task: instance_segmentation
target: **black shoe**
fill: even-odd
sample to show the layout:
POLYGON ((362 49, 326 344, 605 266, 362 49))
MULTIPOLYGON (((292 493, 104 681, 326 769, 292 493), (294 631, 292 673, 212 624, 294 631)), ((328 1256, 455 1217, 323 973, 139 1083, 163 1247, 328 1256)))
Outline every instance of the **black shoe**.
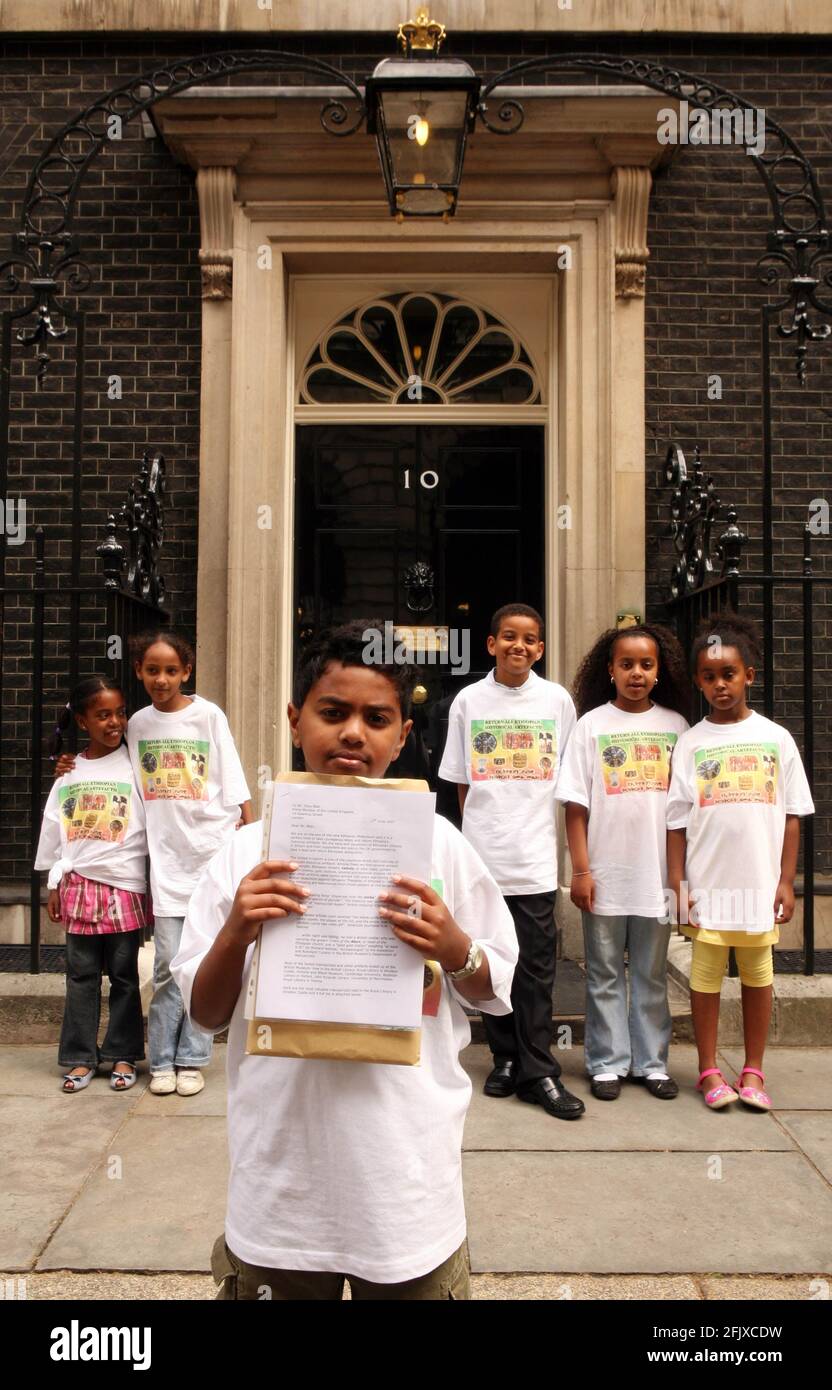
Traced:
POLYGON ((650 1094, 660 1099, 675 1099, 679 1093, 679 1086, 672 1078, 662 1079, 651 1079, 647 1077, 632 1075, 629 1080, 646 1087, 650 1094))
POLYGON ((495 1060, 495 1064, 484 1084, 483 1090, 484 1094, 493 1097, 505 1098, 514 1094, 516 1089, 516 1079, 517 1064, 515 1060, 503 1058, 495 1060))
POLYGON ((621 1082, 619 1078, 612 1080, 604 1080, 602 1081, 591 1078, 591 1092, 594 1097, 600 1100, 611 1101, 618 1099, 621 1093, 621 1082))
POLYGON ((536 1082, 522 1093, 518 1092, 518 1099, 525 1102, 540 1105, 553 1117, 570 1120, 577 1118, 585 1112, 585 1105, 580 1099, 567 1091, 559 1079, 547 1076, 536 1082))

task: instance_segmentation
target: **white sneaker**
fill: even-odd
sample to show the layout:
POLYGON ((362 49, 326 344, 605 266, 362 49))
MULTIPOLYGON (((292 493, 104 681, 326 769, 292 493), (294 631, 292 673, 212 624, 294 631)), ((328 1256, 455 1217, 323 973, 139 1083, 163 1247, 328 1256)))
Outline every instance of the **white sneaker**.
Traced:
POLYGON ((156 1074, 152 1077, 149 1088, 152 1093, 159 1095, 173 1094, 177 1088, 177 1083, 176 1074, 173 1070, 156 1074))
POLYGON ((197 1094, 204 1088, 205 1082, 202 1072, 197 1069, 183 1069, 176 1073, 175 1088, 179 1096, 189 1096, 197 1094))

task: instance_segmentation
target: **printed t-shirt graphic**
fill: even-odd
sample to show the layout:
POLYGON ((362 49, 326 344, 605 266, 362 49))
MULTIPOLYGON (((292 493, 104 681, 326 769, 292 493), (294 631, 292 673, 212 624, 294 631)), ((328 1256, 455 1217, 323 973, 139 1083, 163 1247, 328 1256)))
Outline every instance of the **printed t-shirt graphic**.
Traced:
POLYGON ((553 780, 557 763, 557 733, 555 719, 472 719, 471 724, 471 782, 495 779, 516 780, 553 780))
POLYGON ((138 758, 144 800, 175 799, 203 801, 208 799, 208 782, 210 746, 207 741, 182 738, 164 739, 140 739, 138 743, 138 758))
POLYGON ((34 868, 49 871, 48 887, 57 887, 66 874, 73 871, 86 878, 132 892, 144 892, 147 845, 144 805, 135 778, 127 748, 123 746, 98 759, 79 754, 74 769, 53 781, 45 809, 34 868))
POLYGON ((670 762, 677 737, 676 733, 641 730, 634 732, 616 732, 612 734, 599 734, 596 739, 604 788, 607 795, 619 795, 631 792, 667 791, 669 783, 670 762))
POLYGON ((584 807, 588 811, 587 848, 594 888, 593 911, 597 916, 663 917, 666 911, 665 892, 667 881, 665 812, 669 774, 679 738, 689 728, 683 716, 658 704, 638 713, 626 712, 609 702, 588 712, 579 720, 567 748, 556 790, 557 799, 584 807))
POLYGON ((441 779, 469 787, 463 811, 463 834, 476 849, 506 896, 551 892, 556 888, 557 834, 555 789, 576 717, 573 703, 566 689, 531 672, 520 686, 503 686, 492 671, 485 678, 466 687, 455 697, 449 713, 448 735, 439 770, 441 779))
POLYGON ((233 835, 240 816, 240 806, 251 797, 224 711, 195 694, 182 709, 165 713, 150 705, 136 712, 128 722, 127 739, 146 814, 154 912, 161 917, 182 917, 203 868, 229 835, 233 835))
POLYGON ((786 729, 754 711, 733 725, 717 724, 706 717, 680 738, 674 754, 671 783, 666 810, 668 828, 686 830, 686 877, 691 910, 688 923, 680 923, 681 932, 718 944, 743 944, 752 933, 760 945, 778 940, 774 911, 787 815, 806 816, 815 808, 795 740, 786 729))
POLYGON ((776 743, 738 743, 723 745, 718 750, 698 749, 695 755, 696 780, 699 802, 701 808, 728 803, 774 804, 777 798, 778 750, 776 743))
POLYGON ((68 843, 79 840, 99 840, 114 844, 123 844, 129 824, 133 783, 86 780, 59 787, 58 795, 59 805, 68 843))

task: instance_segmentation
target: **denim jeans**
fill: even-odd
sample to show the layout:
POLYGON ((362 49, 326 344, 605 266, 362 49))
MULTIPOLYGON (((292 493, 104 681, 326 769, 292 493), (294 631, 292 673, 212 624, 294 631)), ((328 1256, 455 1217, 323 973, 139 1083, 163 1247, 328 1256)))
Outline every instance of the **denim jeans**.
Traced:
POLYGON ((90 935, 66 932, 66 1001, 59 1046, 59 1065, 67 1070, 80 1065, 95 1068, 101 1060, 135 1062, 144 1058, 144 1032, 137 962, 141 931, 90 935), (99 1050, 97 1041, 100 1018, 102 974, 105 968, 110 981, 109 1019, 105 1038, 99 1050))
POLYGON ((671 926, 656 919, 636 916, 604 916, 582 912, 587 972, 587 990, 585 1040, 585 1062, 589 1076, 605 1073, 644 1075, 667 1068, 672 1020, 668 1004, 666 966, 671 926), (628 1009, 624 954, 626 946, 628 958, 630 997, 628 1009))
POLYGON ((154 928, 155 955, 154 966, 154 992, 148 1013, 148 1050, 151 1075, 171 1071, 174 1067, 199 1068, 207 1066, 211 1059, 213 1036, 197 1027, 185 1013, 182 995, 170 971, 170 964, 178 951, 185 918, 168 918, 156 916, 154 928))

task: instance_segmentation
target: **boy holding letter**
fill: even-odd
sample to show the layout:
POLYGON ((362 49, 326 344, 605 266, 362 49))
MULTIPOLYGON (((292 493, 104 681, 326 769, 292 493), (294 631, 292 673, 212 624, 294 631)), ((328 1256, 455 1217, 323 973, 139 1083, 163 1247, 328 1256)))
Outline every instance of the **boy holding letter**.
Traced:
MULTIPOLYGON (((223 1299, 341 1299, 346 1277, 354 1299, 463 1299, 469 1296, 461 1165, 462 1130, 472 1088, 457 1055, 471 1038, 463 1003, 493 1014, 508 1014, 516 945, 510 916, 495 883, 475 852, 449 822, 436 816, 430 876, 442 891, 406 877, 379 887, 379 914, 399 939, 442 968, 441 993, 434 1013, 422 1017, 421 1062, 414 1066, 247 1055, 243 984, 260 924, 303 914, 308 897, 301 861, 260 862, 262 824, 243 827, 207 866, 190 902, 179 954, 171 966, 191 1017, 212 1033, 228 1027, 228 1123, 231 1166, 225 1234, 215 1243, 212 1266, 223 1299)), ((380 778, 398 755, 411 727, 409 712, 414 673, 407 666, 364 663, 366 622, 357 620, 319 637, 300 657, 289 715, 293 741, 303 752, 307 772, 380 778)))

